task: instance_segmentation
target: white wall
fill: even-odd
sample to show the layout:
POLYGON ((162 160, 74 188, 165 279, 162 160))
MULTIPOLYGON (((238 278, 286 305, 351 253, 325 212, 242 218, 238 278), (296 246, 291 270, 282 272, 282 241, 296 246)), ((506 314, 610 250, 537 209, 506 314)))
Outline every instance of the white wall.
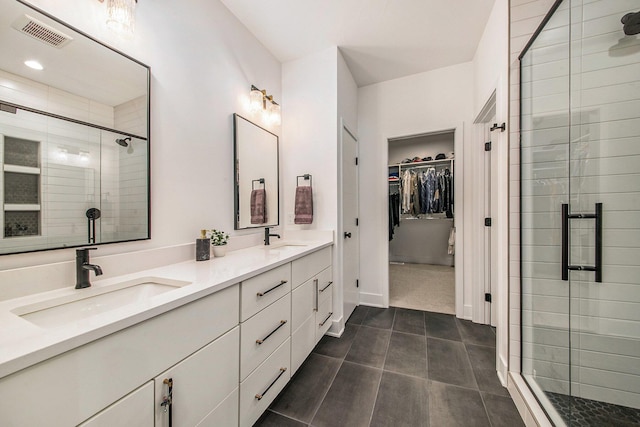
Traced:
MULTIPOLYGON (((102 246, 95 256, 156 248, 193 242, 201 228, 215 228, 231 231, 231 235, 248 234, 233 232, 233 150, 232 113, 239 113, 251 119, 246 109, 250 84, 266 89, 277 101, 281 100, 281 65, 218 0, 194 0, 186 7, 177 7, 174 1, 164 0, 137 3, 136 31, 131 39, 123 39, 108 30, 105 24, 106 4, 95 1, 61 2, 54 0, 32 0, 33 4, 150 66, 152 74, 151 101, 151 189, 152 239, 148 241, 102 246)), ((2 256, 1 269, 74 259, 72 249, 40 253, 2 256)), ((271 131, 279 135, 279 129, 271 127, 271 131)), ((262 126, 259 117, 252 117, 262 126)))
MULTIPOLYGON (((285 63, 282 71, 283 107, 281 177, 284 194, 284 222, 287 230, 336 230, 339 234, 339 159, 340 123, 341 119, 354 131, 357 125, 357 86, 337 47, 332 47, 301 59, 285 63), (312 174, 314 214, 313 224, 296 226, 293 222, 296 175, 312 174)), ((344 324, 342 317, 342 241, 337 239, 333 254, 333 277, 335 285, 333 293, 334 311, 332 331, 339 332, 344 324)))
MULTIPOLYGON (((456 128, 456 136, 466 144, 469 124, 473 117, 473 64, 470 62, 359 88, 358 93, 358 128, 360 144, 360 244, 361 260, 366 261, 367 268, 360 271, 361 303, 382 306, 388 305, 388 179, 387 139, 391 138, 456 128)), ((456 185, 456 224, 459 242, 463 231, 463 194, 457 190, 465 178, 462 174, 456 173, 458 181, 456 185)), ((464 157, 461 148, 456 147, 456 171, 464 172, 464 157)), ((465 276, 460 267, 457 274, 465 276)), ((465 295, 472 293, 465 291, 465 295)))

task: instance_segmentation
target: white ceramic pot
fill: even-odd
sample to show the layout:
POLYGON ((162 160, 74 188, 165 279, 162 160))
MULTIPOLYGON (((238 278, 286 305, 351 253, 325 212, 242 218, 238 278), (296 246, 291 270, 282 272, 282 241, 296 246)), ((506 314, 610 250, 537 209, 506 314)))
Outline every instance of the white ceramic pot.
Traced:
POLYGON ((227 245, 223 245, 217 246, 213 245, 215 246, 212 246, 214 256, 217 257, 222 257, 226 255, 227 247, 227 245))

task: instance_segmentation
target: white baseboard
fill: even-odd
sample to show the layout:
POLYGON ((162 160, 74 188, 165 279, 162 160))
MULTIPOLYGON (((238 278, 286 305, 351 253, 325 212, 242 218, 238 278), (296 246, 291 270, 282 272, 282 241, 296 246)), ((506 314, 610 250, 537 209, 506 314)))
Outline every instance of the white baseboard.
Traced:
POLYGON ((468 320, 472 320, 473 318, 473 306, 471 305, 464 305, 463 312, 463 319, 468 320))
POLYGON ((340 338, 342 335, 344 331, 345 327, 344 318, 340 317, 338 320, 332 319, 332 324, 328 331, 325 334, 333 337, 340 338))
POLYGON ((385 308, 383 295, 379 294, 366 293, 360 292, 360 305, 371 306, 376 307, 385 308))

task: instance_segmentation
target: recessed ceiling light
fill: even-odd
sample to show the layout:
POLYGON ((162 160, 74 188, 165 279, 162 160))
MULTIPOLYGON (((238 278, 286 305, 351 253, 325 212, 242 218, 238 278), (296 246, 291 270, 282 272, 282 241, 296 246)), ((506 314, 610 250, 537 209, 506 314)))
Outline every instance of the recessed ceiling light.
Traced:
POLYGON ((25 65, 33 69, 38 70, 43 70, 44 68, 38 61, 34 60, 28 60, 24 62, 25 65))

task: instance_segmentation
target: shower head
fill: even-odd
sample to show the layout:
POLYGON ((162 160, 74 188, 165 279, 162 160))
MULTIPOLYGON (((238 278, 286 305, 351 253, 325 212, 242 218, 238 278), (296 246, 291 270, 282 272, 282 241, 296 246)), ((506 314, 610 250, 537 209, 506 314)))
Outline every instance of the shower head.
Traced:
POLYGON ((119 145, 123 147, 128 147, 131 140, 131 138, 129 137, 125 137, 127 138, 117 139, 114 141, 119 145), (130 142, 127 142, 128 141, 130 142))
POLYGON ((633 35, 640 34, 640 11, 633 13, 629 13, 625 15, 620 19, 623 24, 623 30, 626 35, 633 35))

